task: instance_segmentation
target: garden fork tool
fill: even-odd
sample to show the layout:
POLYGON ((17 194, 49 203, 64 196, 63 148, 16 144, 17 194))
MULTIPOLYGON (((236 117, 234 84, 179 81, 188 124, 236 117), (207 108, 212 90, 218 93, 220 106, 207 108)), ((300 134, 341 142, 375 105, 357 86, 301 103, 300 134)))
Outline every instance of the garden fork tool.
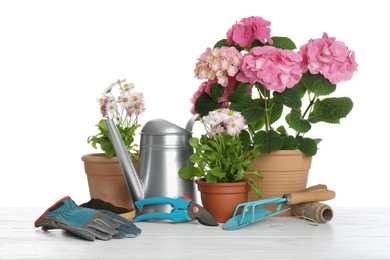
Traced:
POLYGON ((253 223, 263 219, 278 215, 291 209, 291 207, 287 207, 286 209, 281 209, 283 205, 293 205, 306 202, 315 202, 329 200, 335 198, 335 192, 327 189, 325 185, 315 185, 317 186, 310 187, 304 191, 300 192, 288 193, 280 197, 277 197, 242 203, 237 206, 233 214, 233 217, 228 220, 223 227, 224 230, 234 230, 253 223), (274 212, 273 212, 262 206, 268 204, 278 204, 274 212))
POLYGON ((171 212, 155 212, 143 214, 139 215, 134 218, 134 222, 151 219, 166 219, 171 220, 175 222, 179 222, 190 221, 196 218, 201 224, 209 226, 218 226, 218 224, 212 215, 205 209, 201 206, 193 202, 190 198, 185 196, 181 196, 175 199, 167 197, 158 197, 153 197, 140 200, 136 201, 135 204, 138 209, 141 209, 143 206, 160 204, 159 205, 165 204, 169 204, 173 208, 171 212))

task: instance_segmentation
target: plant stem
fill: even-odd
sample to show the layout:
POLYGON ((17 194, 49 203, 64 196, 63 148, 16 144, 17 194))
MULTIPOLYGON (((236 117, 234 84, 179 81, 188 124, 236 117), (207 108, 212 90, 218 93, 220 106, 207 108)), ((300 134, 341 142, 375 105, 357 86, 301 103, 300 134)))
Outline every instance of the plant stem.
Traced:
POLYGON ((270 125, 269 116, 268 111, 269 113, 268 106, 268 101, 267 90, 265 89, 264 88, 265 92, 266 93, 262 93, 259 89, 259 92, 260 96, 264 99, 265 109, 266 125, 266 131, 269 131, 270 129, 270 125))
POLYGON ((309 99, 310 101, 308 106, 304 112, 302 116, 303 119, 305 119, 305 117, 307 114, 308 113, 309 113, 317 98, 315 95, 313 99, 310 99, 310 95, 309 94, 309 99))
MULTIPOLYGON (((317 98, 315 95, 312 100, 310 97, 310 93, 308 93, 309 103, 302 116, 302 119, 306 119, 305 118, 308 113, 310 114, 312 108, 317 98)), ((297 132, 296 136, 299 136, 300 134, 300 132, 297 132)))

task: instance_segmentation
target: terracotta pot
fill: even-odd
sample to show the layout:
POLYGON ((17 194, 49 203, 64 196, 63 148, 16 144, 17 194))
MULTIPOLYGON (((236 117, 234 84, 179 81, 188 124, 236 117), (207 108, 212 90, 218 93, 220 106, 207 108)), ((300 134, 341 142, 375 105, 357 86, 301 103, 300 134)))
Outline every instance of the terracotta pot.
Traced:
MULTIPOLYGON (((305 157, 301 151, 297 150, 278 150, 280 151, 275 151, 269 154, 263 154, 259 157, 253 160, 254 167, 263 174, 263 180, 253 180, 260 185, 263 190, 264 194, 261 199, 276 197, 281 196, 287 193, 292 192, 303 191, 307 185, 308 176, 310 167, 311 167, 312 157, 305 157)), ((252 190, 249 194, 249 201, 253 201, 259 199, 252 190)), ((277 205, 266 205, 266 208, 274 211, 277 205)), ((291 211, 289 211, 283 215, 292 215, 291 211)))
MULTIPOLYGON (((87 175, 90 194, 91 198, 98 198, 119 207, 127 208, 130 212, 134 210, 134 206, 132 198, 121 169, 118 159, 115 157, 109 159, 102 153, 95 153, 93 154, 89 154, 83 155, 81 159, 84 163, 85 171, 87 175)), ((133 161, 133 165, 137 171, 139 168, 139 161, 133 161)))
POLYGON ((201 200, 204 208, 211 213, 218 223, 223 223, 231 218, 237 205, 244 202, 248 202, 248 193, 250 189, 249 185, 245 182, 223 183, 207 183, 203 180, 195 180, 196 183, 201 194, 201 200))

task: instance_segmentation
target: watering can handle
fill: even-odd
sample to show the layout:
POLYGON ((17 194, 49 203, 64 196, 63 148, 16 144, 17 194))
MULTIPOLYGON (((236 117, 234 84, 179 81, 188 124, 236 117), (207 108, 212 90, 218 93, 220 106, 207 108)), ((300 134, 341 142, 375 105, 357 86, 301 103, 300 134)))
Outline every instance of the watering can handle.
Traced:
POLYGON ((188 122, 187 121, 186 127, 185 129, 190 132, 192 132, 193 126, 195 122, 198 118, 198 115, 193 116, 188 122))
POLYGON ((335 196, 335 192, 331 190, 316 190, 312 191, 307 191, 303 192, 289 193, 284 196, 287 198, 287 204, 289 205, 293 205, 306 202, 314 202, 330 200, 334 198, 335 196))

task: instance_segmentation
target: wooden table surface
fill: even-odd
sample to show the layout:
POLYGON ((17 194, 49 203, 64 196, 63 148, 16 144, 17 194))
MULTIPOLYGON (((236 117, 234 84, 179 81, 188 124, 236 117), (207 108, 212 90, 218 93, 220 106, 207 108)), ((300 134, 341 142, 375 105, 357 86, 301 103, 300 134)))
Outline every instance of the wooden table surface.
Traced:
POLYGON ((46 232, 34 227, 34 221, 44 212, 44 208, 0 208, 0 259, 176 259, 390 259, 390 208, 335 208, 333 218, 330 222, 316 226, 311 225, 306 221, 293 217, 276 217, 261 221, 234 231, 226 231, 220 227, 207 227, 196 222, 176 223, 157 223, 143 222, 136 225, 142 229, 142 233, 139 237, 116 240, 91 242, 80 239, 61 230, 53 230, 46 232))

